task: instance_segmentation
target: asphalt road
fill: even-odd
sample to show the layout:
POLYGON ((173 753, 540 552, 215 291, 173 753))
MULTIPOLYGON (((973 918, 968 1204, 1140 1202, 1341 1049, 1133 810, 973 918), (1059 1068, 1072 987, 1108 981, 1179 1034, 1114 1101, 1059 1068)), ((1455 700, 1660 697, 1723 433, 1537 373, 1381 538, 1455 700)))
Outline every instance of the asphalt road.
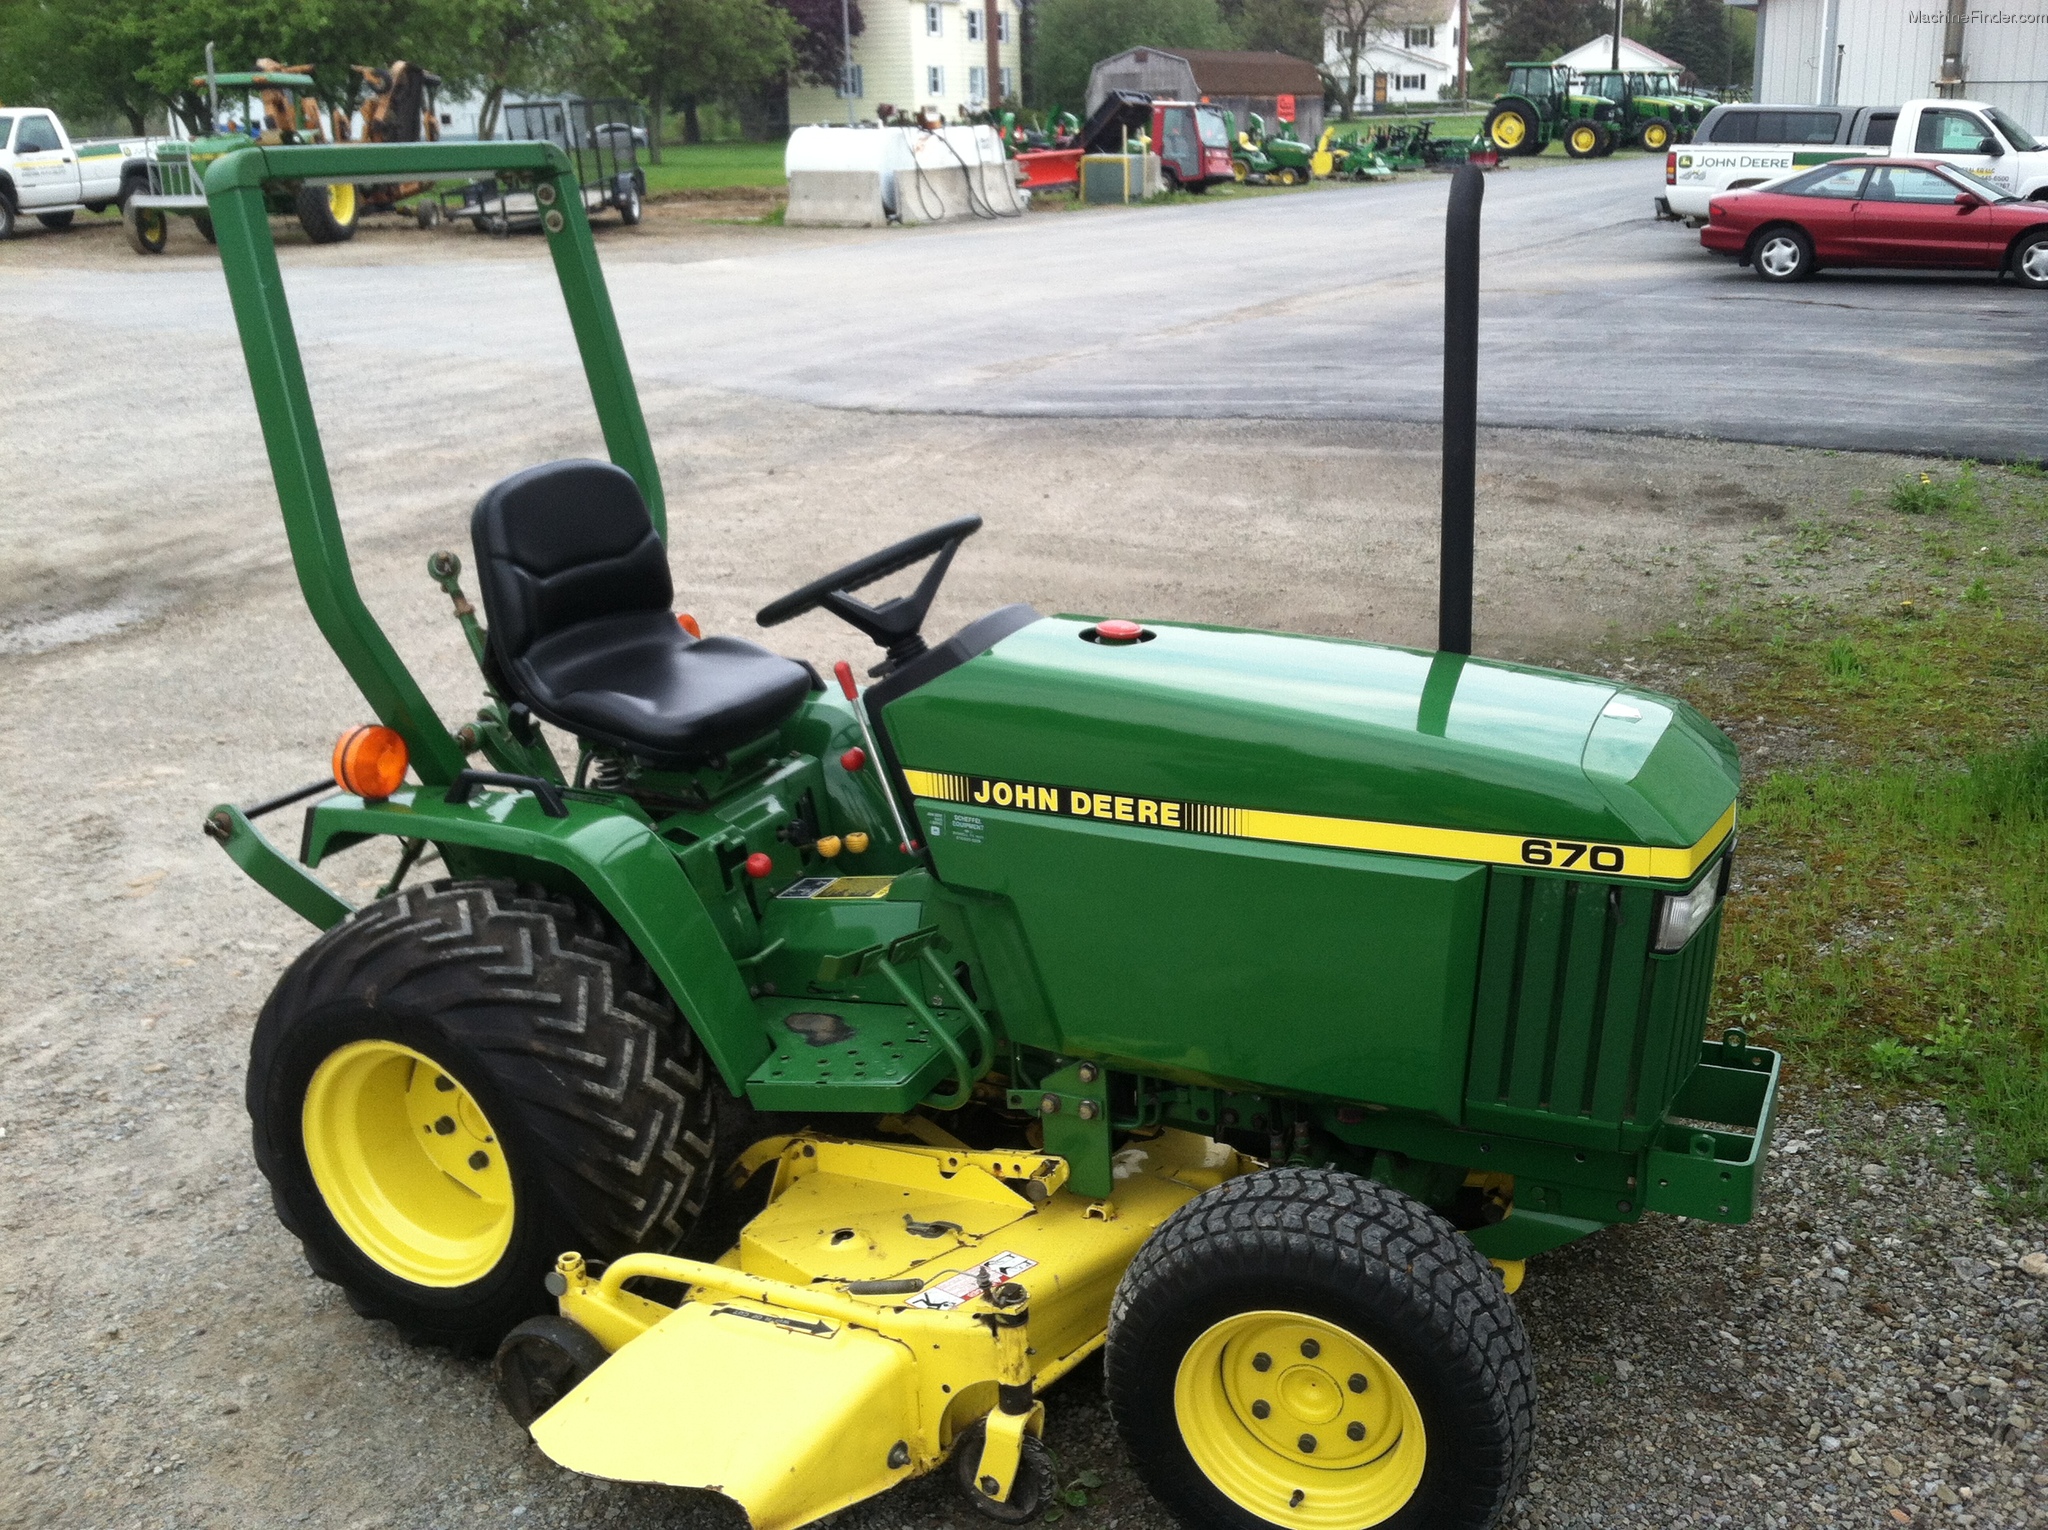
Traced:
MULTIPOLYGON (((667 253, 612 230, 602 236, 612 288, 639 377, 842 408, 999 415, 1433 420, 1439 407, 1441 226, 1449 178, 1422 175, 1388 186, 1022 219, 1020 223, 829 237, 787 231, 667 253)), ((1487 181, 1480 416, 1487 424, 1671 433, 1767 443, 2004 458, 2048 452, 2048 296, 1975 274, 1832 272, 1801 286, 1775 289, 1700 249, 1692 232, 1649 218, 1662 164, 1635 155, 1601 163, 1516 167, 1487 181)), ((301 335, 498 365, 574 364, 547 262, 471 254, 465 232, 445 236, 435 261, 335 259, 313 250, 287 265, 301 335)), ((15 313, 130 332, 140 355, 183 334, 223 332, 230 318, 219 274, 201 262, 42 272, 7 299, 15 313)))

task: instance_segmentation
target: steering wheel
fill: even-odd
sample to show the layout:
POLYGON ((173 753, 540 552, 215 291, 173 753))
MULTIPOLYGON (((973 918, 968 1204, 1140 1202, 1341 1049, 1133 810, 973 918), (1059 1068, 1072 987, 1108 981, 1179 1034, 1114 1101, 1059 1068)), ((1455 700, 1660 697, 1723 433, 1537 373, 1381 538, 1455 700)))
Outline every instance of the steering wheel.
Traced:
POLYGON ((920 632, 932 602, 960 545, 984 524, 978 515, 969 515, 936 526, 868 556, 812 582, 762 608, 755 619, 761 627, 772 627, 821 607, 840 617, 885 650, 886 657, 873 673, 883 676, 927 651, 920 632), (914 591, 874 606, 857 599, 850 594, 937 555, 914 591))

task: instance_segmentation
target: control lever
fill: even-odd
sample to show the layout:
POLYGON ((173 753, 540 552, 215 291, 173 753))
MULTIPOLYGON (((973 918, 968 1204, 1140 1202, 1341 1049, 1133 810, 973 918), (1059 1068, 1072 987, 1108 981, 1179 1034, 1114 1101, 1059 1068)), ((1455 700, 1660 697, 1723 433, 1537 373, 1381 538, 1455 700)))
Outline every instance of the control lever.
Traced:
POLYGON ((842 659, 834 665, 834 673, 847 700, 852 704, 867 747, 867 760, 878 773, 893 821, 898 831, 900 849, 907 855, 918 847, 905 825, 893 787, 885 774, 868 715, 860 699, 850 664, 842 659))

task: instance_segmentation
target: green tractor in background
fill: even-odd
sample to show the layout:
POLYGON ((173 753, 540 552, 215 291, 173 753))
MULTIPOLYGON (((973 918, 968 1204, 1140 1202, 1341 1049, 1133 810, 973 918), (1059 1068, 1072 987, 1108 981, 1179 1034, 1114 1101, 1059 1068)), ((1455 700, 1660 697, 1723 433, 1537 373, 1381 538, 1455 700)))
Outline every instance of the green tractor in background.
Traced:
MULTIPOLYGON (((1262 115, 1248 112, 1246 131, 1234 134, 1233 169, 1239 182, 1261 179, 1267 183, 1288 186, 1306 184, 1319 175, 1329 176, 1333 164, 1326 133, 1323 141, 1314 147, 1293 137, 1292 125, 1284 122, 1269 136, 1262 115)), ((1234 124, 1234 119, 1226 112, 1226 119, 1234 124)))
MULTIPOLYGON (((215 234, 204 189, 204 176, 217 159, 252 149, 329 143, 335 141, 315 93, 311 65, 286 66, 264 58, 253 72, 226 73, 213 72, 208 45, 209 72, 192 80, 193 89, 207 97, 207 131, 190 140, 153 140, 147 160, 131 163, 123 173, 122 222, 129 245, 140 255, 160 254, 167 244, 170 215, 190 216, 204 238, 213 243, 215 234)), ((359 209, 356 187, 346 181, 328 184, 278 184, 269 194, 269 211, 294 217, 314 244, 340 243, 354 237, 359 209)))
POLYGON ((1261 147, 1265 137, 1263 117, 1257 113, 1248 113, 1245 127, 1241 129, 1237 126, 1234 114, 1225 110, 1224 115, 1230 139, 1234 179, 1241 184, 1266 184, 1273 180, 1277 166, 1261 147))
POLYGON ((1672 80, 1668 74, 1651 75, 1643 71, 1587 70, 1580 77, 1584 93, 1610 105, 1615 111, 1606 124, 1615 142, 1631 142, 1646 153, 1661 154, 1675 144, 1687 142, 1707 112, 1694 97, 1663 93, 1657 85, 1672 80))
MULTIPOLYGON (((1521 1490, 1536 1409, 1531 1347, 1511 1298, 1529 1258, 1653 1211, 1733 1224, 1751 1216, 1780 1064, 1737 1031, 1706 1037, 1740 777, 1734 744, 1684 702, 1631 686, 1470 655, 1469 496, 1449 514, 1442 649, 999 607, 928 643, 925 615, 978 516, 952 520, 820 576, 758 611, 763 629, 824 610, 879 648, 869 687, 676 614, 671 569, 695 566, 686 528, 674 527, 570 158, 548 141, 280 148, 218 159, 205 186, 294 564, 313 619, 378 721, 346 729, 312 785, 205 819, 233 864, 317 929, 256 1017, 246 1092, 257 1162, 313 1270, 410 1337, 488 1353, 509 1411, 554 1462, 595 1476, 719 1492, 758 1530, 794 1530, 922 1474, 946 1471, 975 1510, 1011 1526, 1041 1519, 1060 1489, 1043 1434, 1048 1387, 1102 1350, 1110 1413, 1146 1486, 1186 1523, 1250 1530, 1488 1530, 1521 1490), (356 587, 268 222, 276 187, 486 175, 535 199, 609 461, 510 462, 469 516, 477 605, 450 550, 427 558, 477 664, 482 708, 444 720, 356 587), (332 857, 384 852, 395 869, 376 899, 352 907, 314 874, 332 857), (298 803, 305 822, 282 849, 254 821, 298 803), (859 593, 923 568, 890 599, 859 593)), ((1447 281, 1447 322, 1477 376, 1478 173, 1454 182, 1451 232, 1469 287, 1447 281)), ((1471 405, 1446 421, 1446 474, 1471 484, 1471 405)))
POLYGON ((1484 134, 1502 155, 1532 156, 1541 154, 1552 141, 1562 140, 1570 157, 1587 158, 1613 152, 1619 108, 1602 98, 1574 92, 1570 67, 1560 64, 1529 62, 1509 64, 1507 87, 1496 100, 1485 121, 1484 134))

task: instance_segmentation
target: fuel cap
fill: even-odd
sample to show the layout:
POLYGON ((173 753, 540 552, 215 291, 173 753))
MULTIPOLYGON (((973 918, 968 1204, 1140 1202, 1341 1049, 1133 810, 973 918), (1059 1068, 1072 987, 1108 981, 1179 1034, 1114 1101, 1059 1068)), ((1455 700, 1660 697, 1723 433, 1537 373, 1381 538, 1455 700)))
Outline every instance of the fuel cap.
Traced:
POLYGON ((1113 619, 1102 621, 1082 635, 1093 641, 1113 645, 1121 645, 1139 642, 1148 635, 1140 625, 1129 620, 1113 619))

